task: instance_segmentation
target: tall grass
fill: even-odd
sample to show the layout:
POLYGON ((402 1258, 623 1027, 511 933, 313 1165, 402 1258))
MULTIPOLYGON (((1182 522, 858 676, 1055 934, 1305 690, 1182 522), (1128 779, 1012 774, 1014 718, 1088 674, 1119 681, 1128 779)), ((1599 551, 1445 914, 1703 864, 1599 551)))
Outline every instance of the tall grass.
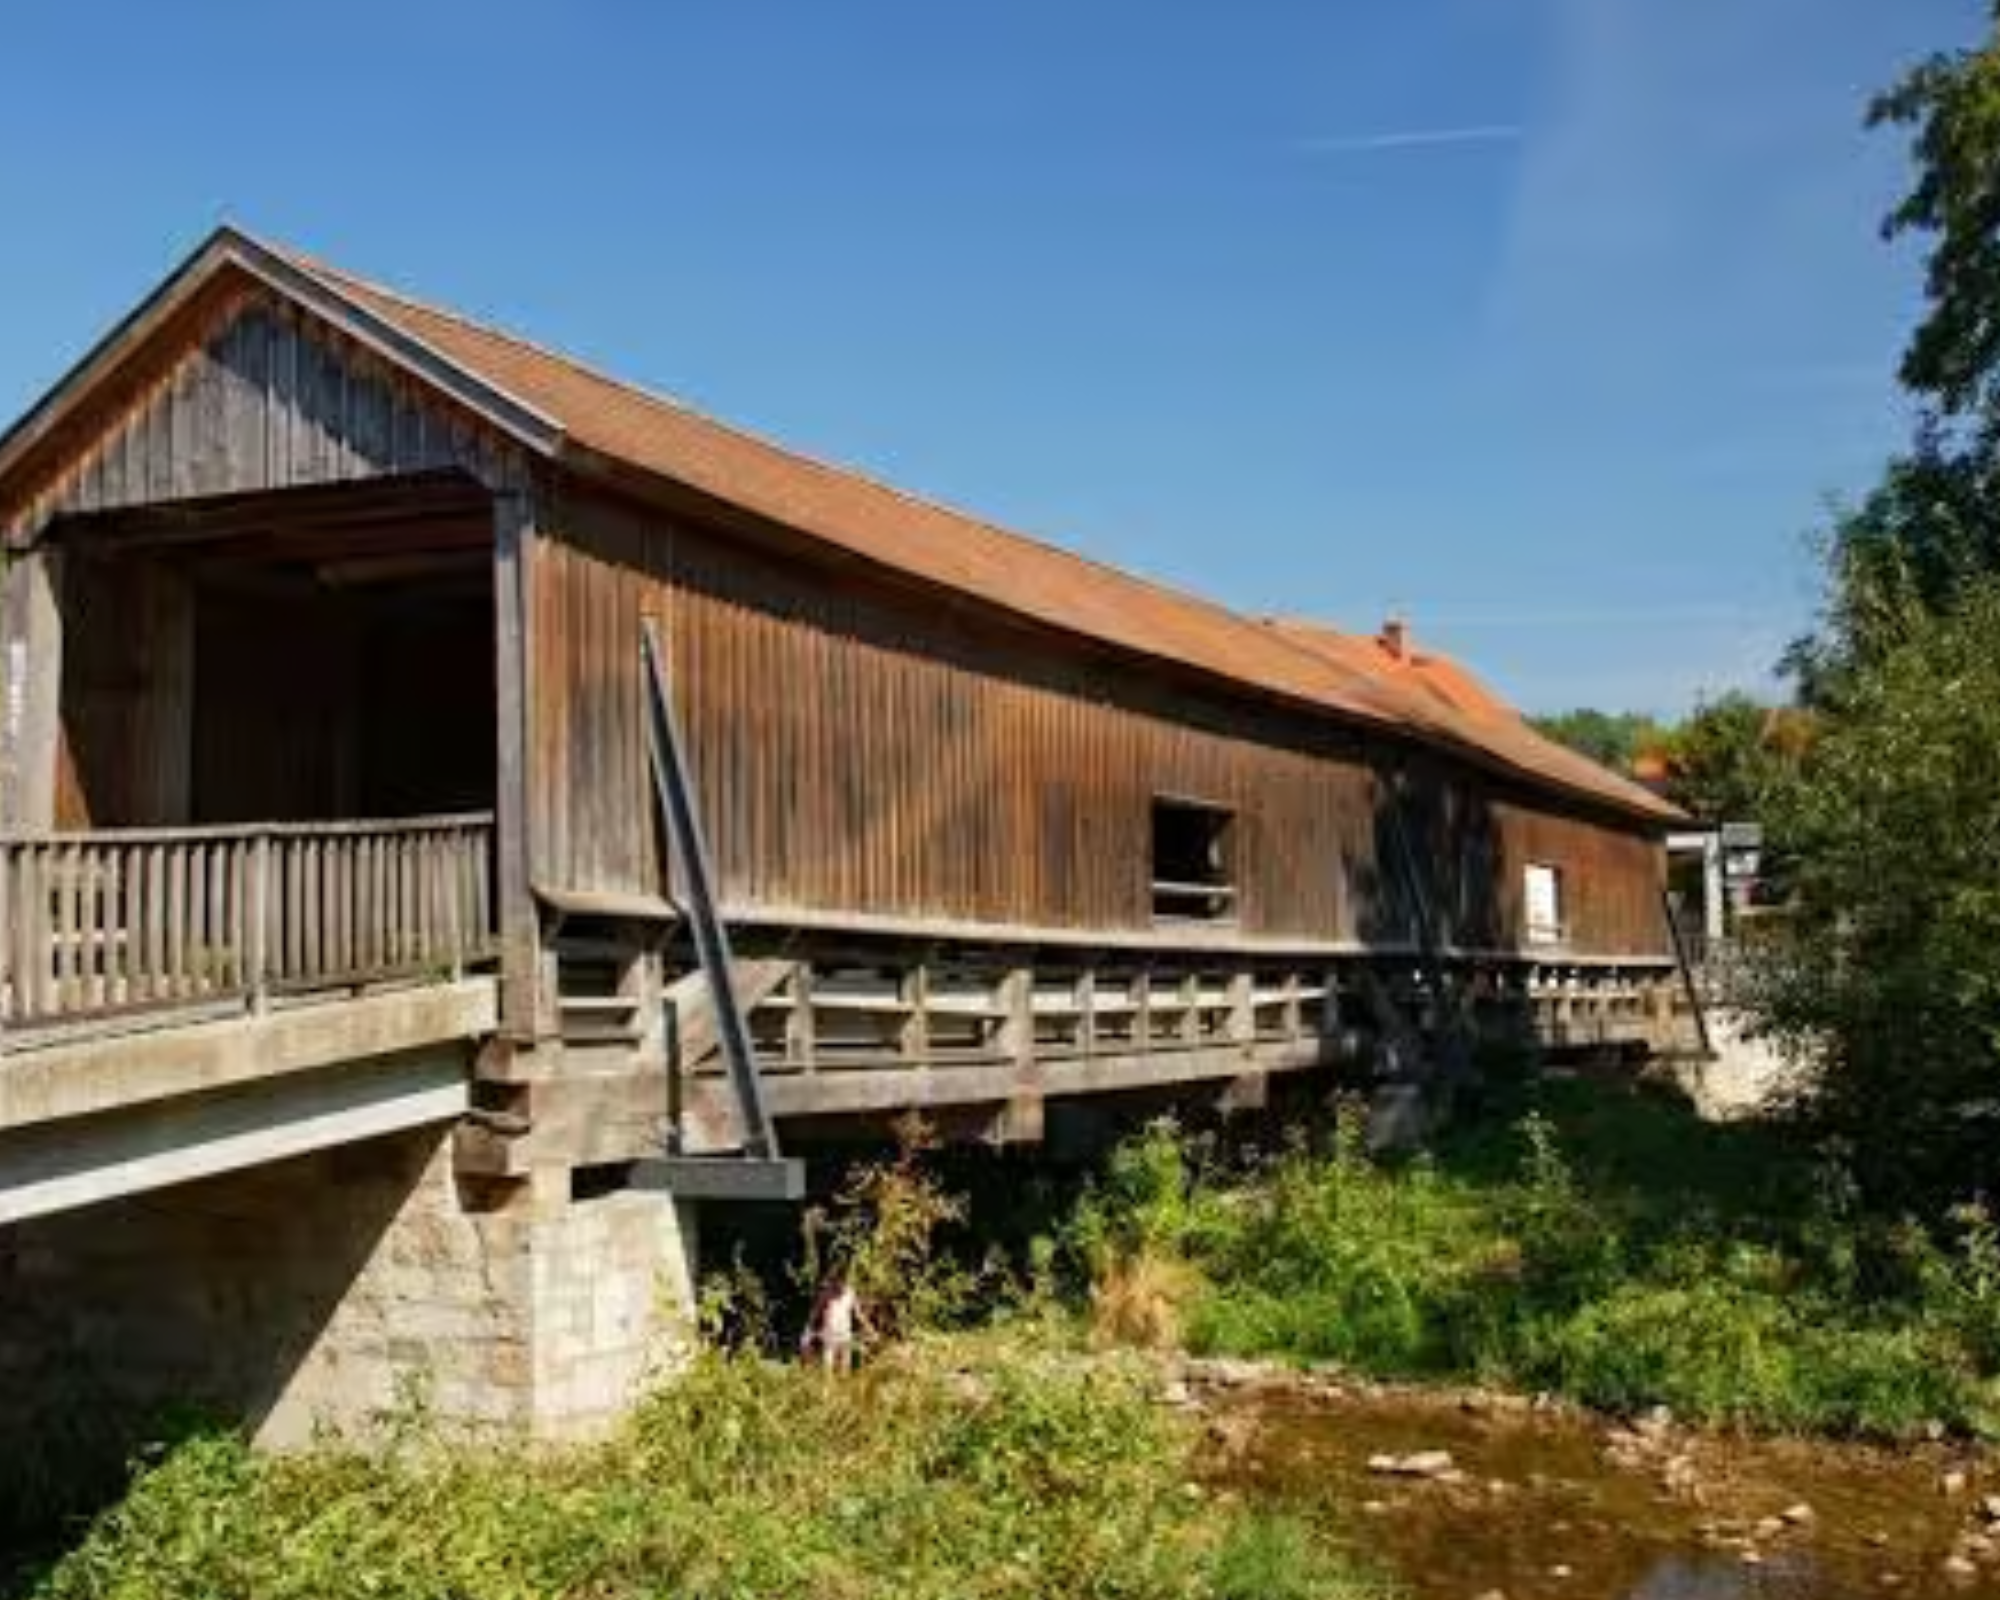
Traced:
POLYGON ((1253 1595, 1341 1600, 1365 1589, 1307 1526, 1225 1508, 1188 1486, 1190 1435, 1154 1403, 1136 1372, 1044 1356, 1021 1343, 989 1346, 976 1386, 921 1349, 847 1382, 746 1357, 712 1354, 650 1399, 614 1440, 563 1454, 407 1442, 392 1452, 256 1456, 231 1436, 199 1437, 171 1451, 43 1582, 45 1600, 197 1600, 238 1595, 267 1600, 527 1600, 640 1597, 1029 1597, 1197 1600, 1253 1595))
POLYGON ((1335 1362, 1376 1376, 1460 1378, 1554 1391, 1621 1412, 1661 1403, 1693 1418, 1772 1429, 1901 1436, 1933 1423, 1987 1433, 2000 1423, 2000 1231, 1983 1207, 1962 1207, 1937 1228, 1859 1215, 1819 1163, 1778 1128, 1704 1126, 1672 1098, 1623 1083, 1568 1082, 1538 1086, 1510 1121, 1478 1127, 1429 1157, 1389 1165, 1370 1160, 1352 1112, 1325 1145, 1297 1144, 1246 1169, 1224 1163, 1165 1124, 1120 1151, 1072 1223, 1074 1254, 1103 1282, 1141 1262, 1178 1262, 1185 1276, 1179 1314, 1193 1350, 1335 1362))

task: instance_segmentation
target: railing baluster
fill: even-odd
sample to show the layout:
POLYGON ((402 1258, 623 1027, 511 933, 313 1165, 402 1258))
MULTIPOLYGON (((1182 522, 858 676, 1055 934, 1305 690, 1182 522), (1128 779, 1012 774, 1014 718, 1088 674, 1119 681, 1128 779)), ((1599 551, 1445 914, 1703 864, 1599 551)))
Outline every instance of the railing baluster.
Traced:
POLYGON ((301 839, 287 836, 279 841, 284 860, 284 869, 281 880, 284 886, 283 912, 285 929, 283 977, 288 981, 305 976, 303 909, 304 854, 301 839))
POLYGON ((418 834, 411 839, 412 895, 413 912, 412 923, 415 946, 411 962, 422 970, 429 971, 436 954, 433 942, 435 919, 431 901, 432 887, 433 840, 429 834, 418 834))
POLYGON ((155 845, 145 851, 144 915, 145 965, 145 999, 158 1000, 167 997, 164 979, 166 945, 164 921, 165 903, 166 856, 164 846, 155 845))
POLYGON ((247 982, 254 1010, 262 1012, 267 1006, 270 974, 272 869, 270 835, 260 833, 252 843, 249 857, 245 901, 247 952, 247 982))
POLYGON ((21 975, 18 1011, 23 1018, 31 1018, 46 1011, 49 1003, 50 965, 54 953, 49 938, 47 892, 43 872, 45 851, 30 845, 21 852, 15 877, 16 915, 23 951, 18 965, 21 975))
POLYGON ((56 978, 56 1002, 59 1008, 67 1009, 75 1003, 78 976, 77 957, 80 941, 78 917, 79 899, 80 849, 72 844, 63 853, 57 867, 57 937, 59 941, 56 978))
POLYGON ((310 979, 323 975, 325 969, 322 965, 321 887, 320 870, 322 855, 321 840, 308 838, 297 844, 299 854, 301 947, 299 976, 310 979))
POLYGON ((94 1009, 102 1009, 108 1002, 115 908, 111 898, 109 880, 116 852, 92 847, 84 851, 85 897, 83 922, 87 940, 84 958, 86 975, 85 993, 82 1004, 94 1009))
POLYGON ((336 953, 332 963, 335 971, 344 975, 352 972, 357 966, 354 944, 354 918, 353 889, 356 842, 351 840, 337 840, 330 853, 332 867, 332 893, 336 907, 335 926, 336 953))
POLYGON ((165 937, 164 993, 170 999, 181 995, 185 961, 185 906, 184 883, 185 853, 183 847, 177 844, 168 846, 165 851, 164 921, 165 937))
POLYGON ((413 845, 408 835, 400 835, 395 842, 398 874, 397 920, 398 938, 397 964, 398 968, 408 968, 417 962, 419 946, 418 939, 413 845))
POLYGON ((390 859, 390 848, 387 840, 379 836, 370 841, 372 859, 370 875, 372 900, 370 969, 383 969, 392 964, 393 953, 390 935, 392 914, 390 859))
POLYGON ((202 947, 204 955, 199 987, 203 994, 217 993, 227 988, 226 849, 221 843, 205 843, 202 847, 204 885, 202 903, 202 947))

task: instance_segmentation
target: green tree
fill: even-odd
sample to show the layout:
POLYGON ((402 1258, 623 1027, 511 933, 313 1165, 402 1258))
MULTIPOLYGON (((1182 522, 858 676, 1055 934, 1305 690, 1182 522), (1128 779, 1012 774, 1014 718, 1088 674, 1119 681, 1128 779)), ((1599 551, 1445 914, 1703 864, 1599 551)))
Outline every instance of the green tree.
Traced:
POLYGON ((1921 409, 1913 449, 1890 463, 1881 482, 1862 502, 1840 513, 1826 542, 1827 596, 1818 630, 1793 646, 1787 662, 1809 704, 1837 706, 1851 676, 1910 638, 1914 629, 1950 610, 1961 591, 2000 571, 2000 485, 1993 462, 2000 442, 2000 3, 1985 38, 1974 46, 1930 56, 1871 104, 1869 125, 1907 130, 1915 178, 1883 224, 1885 237, 1917 239, 1925 249, 1926 308, 1903 354, 1901 380, 1921 409))
POLYGON ((1589 708, 1579 708, 1558 714, 1531 718, 1531 724, 1542 734, 1615 771, 1629 772, 1637 755, 1660 744, 1664 731, 1653 718, 1637 713, 1611 713, 1589 708))
POLYGON ((1921 626, 1852 678, 1839 715, 1825 721, 1804 761, 1802 781, 1772 793, 1773 819, 1789 845, 1796 938, 1769 974, 1760 1004, 1768 1022, 1815 1063, 1812 1110, 1848 1146, 1867 1190, 1900 1202, 1927 1190, 1965 1191, 1994 1177, 1989 1108, 2000 1102, 2000 649, 2000 582, 1971 587, 1950 614, 1921 626))
POLYGON ((1975 46, 1932 55, 1871 104, 1869 124, 1909 129, 1916 181, 1884 222, 1885 238, 1915 235, 1926 242, 1926 311, 1905 352, 1901 373, 1905 387, 1925 401, 1937 418, 1965 421, 1990 434, 2000 417, 2000 4, 1995 4, 1988 38, 1975 46))
POLYGON ((1762 818, 1776 789, 1789 780, 1796 755, 1796 740, 1790 734, 1793 724, 1787 714, 1737 691, 1699 705, 1694 713, 1667 736, 1668 796, 1696 817, 1709 822, 1750 821, 1762 818))
POLYGON ((1882 481, 1863 501, 1841 514, 1825 542, 1826 598, 1816 632, 1791 646, 1785 664, 1806 704, 1829 710, 1838 707, 1851 677, 1906 641, 1928 621, 1948 612, 1967 587, 2000 572, 2000 484, 1983 450, 1949 450, 1933 430, 1927 430, 1912 453, 1892 461, 1882 481))

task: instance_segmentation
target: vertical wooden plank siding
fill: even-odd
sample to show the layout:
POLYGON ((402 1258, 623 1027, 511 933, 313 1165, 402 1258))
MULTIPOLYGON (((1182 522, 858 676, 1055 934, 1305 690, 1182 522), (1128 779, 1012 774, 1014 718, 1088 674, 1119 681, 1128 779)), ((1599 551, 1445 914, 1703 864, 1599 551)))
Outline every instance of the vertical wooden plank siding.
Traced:
POLYGON ((138 371, 68 429, 19 503, 0 507, 0 530, 25 535, 58 513, 114 509, 162 500, 330 483, 386 474, 458 469, 493 488, 521 487, 527 472, 517 450, 494 434, 452 416, 449 405, 380 358, 261 287, 219 283, 187 311, 148 369, 138 371))
POLYGON ((1383 733, 1355 734, 1166 685, 1137 668, 1091 661, 1045 639, 1014 638, 941 607, 908 604, 850 572, 805 569, 624 503, 576 495, 539 548, 533 877, 582 890, 652 892, 661 885, 637 750, 638 618, 660 617, 724 896, 732 903, 1076 929, 1150 929, 1150 805, 1156 793, 1209 801, 1236 813, 1238 918, 1248 934, 1409 945, 1418 937, 1413 897, 1422 895, 1439 939, 1461 949, 1513 949, 1522 942, 1521 876, 1530 861, 1563 866, 1573 950, 1622 955, 1659 953, 1658 846, 1641 825, 1601 819, 1383 733))

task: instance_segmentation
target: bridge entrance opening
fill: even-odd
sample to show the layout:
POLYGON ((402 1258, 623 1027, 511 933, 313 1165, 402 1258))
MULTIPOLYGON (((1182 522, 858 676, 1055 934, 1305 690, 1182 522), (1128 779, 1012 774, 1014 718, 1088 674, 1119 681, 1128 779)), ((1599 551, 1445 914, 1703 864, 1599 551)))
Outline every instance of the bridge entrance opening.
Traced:
POLYGON ((490 810, 494 802, 496 714, 491 497, 468 479, 440 475, 156 505, 76 519, 51 530, 61 554, 63 760, 57 803, 58 826, 97 829, 405 817, 490 810))

